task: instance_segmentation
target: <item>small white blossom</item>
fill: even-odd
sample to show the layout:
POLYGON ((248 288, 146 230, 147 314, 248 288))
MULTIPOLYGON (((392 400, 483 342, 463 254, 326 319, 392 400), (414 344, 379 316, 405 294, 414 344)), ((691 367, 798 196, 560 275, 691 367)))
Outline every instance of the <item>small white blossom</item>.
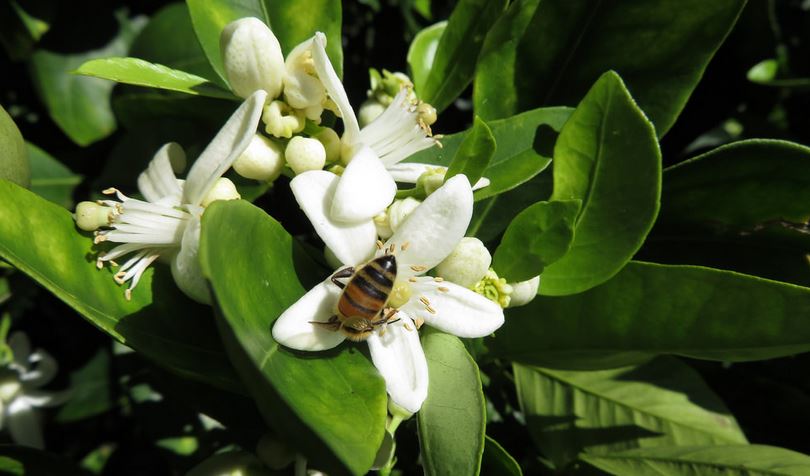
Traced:
POLYGON ((535 276, 535 277, 525 281, 513 283, 510 283, 512 290, 508 307, 518 307, 529 303, 537 296, 540 280, 540 276, 535 276))
POLYGON ((267 99, 271 100, 281 95, 282 85, 285 74, 284 58, 278 40, 266 24, 257 18, 250 17, 236 20, 225 26, 220 37, 220 47, 226 76, 231 87, 235 94, 243 98, 247 98, 257 90, 264 90, 267 94, 267 99))
POLYGON ((300 174, 307 171, 320 170, 324 167, 326 160, 326 152, 322 143, 316 139, 297 136, 290 140, 285 150, 285 156, 287 163, 296 174, 300 174))
POLYGON ((77 208, 77 219, 86 231, 89 225, 97 224, 101 229, 95 232, 95 243, 110 242, 119 244, 107 252, 98 254, 97 265, 100 269, 106 262, 119 267, 114 279, 120 284, 130 283, 125 295, 129 300, 132 291, 149 265, 160 257, 170 258, 173 277, 179 288, 190 297, 200 302, 209 303, 208 290, 201 272, 197 254, 199 243, 200 219, 208 199, 220 197, 234 198, 238 195, 233 185, 219 179, 247 147, 255 133, 266 96, 264 90, 252 94, 234 113, 190 169, 185 181, 176 179, 171 163, 179 161, 178 155, 185 155, 179 145, 172 143, 161 148, 138 179, 138 187, 145 200, 129 197, 112 187, 103 192, 118 198, 99 201, 97 205, 106 207, 107 222, 93 221, 92 216, 99 218, 101 214, 96 208, 89 216, 85 212, 93 207, 81 204, 77 208), (116 260, 125 257, 120 267, 116 260))
POLYGON ((269 103, 264 109, 262 116, 262 120, 265 124, 265 131, 270 135, 281 138, 290 138, 295 133, 301 132, 304 129, 306 122, 303 112, 294 109, 284 102, 276 100, 269 103))
POLYGON ((255 134, 248 147, 234 163, 233 168, 238 174, 246 178, 267 182, 272 182, 279 177, 282 172, 285 163, 283 147, 278 143, 260 134, 255 134))
POLYGON ((459 243, 449 256, 436 267, 436 275, 465 287, 471 288, 486 275, 492 261, 492 257, 489 251, 479 239, 472 237, 465 237, 459 243))

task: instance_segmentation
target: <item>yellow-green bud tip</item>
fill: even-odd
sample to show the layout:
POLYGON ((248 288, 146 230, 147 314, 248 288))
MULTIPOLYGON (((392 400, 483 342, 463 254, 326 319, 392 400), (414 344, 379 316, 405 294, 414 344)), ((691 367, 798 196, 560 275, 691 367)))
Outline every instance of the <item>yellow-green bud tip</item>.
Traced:
POLYGON ((235 184, 229 179, 223 177, 218 179, 203 200, 201 206, 206 207, 213 202, 219 200, 231 200, 240 199, 241 197, 236 188, 235 184))
POLYGON ((101 227, 110 225, 115 212, 109 207, 90 201, 84 201, 77 204, 74 216, 77 226, 84 231, 94 231, 101 227))
POLYGON ((490 268, 486 275, 477 283, 471 288, 476 292, 497 303, 504 309, 509 306, 513 290, 504 278, 499 278, 495 271, 490 268))

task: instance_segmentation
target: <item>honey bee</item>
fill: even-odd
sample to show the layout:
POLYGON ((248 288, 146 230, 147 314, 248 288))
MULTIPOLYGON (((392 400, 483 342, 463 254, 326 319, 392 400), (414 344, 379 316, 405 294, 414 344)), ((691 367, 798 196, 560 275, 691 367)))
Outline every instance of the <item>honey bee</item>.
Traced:
POLYGON ((397 309, 386 308, 397 274, 397 263, 394 254, 388 253, 373 259, 356 269, 351 267, 340 270, 331 276, 331 281, 342 289, 334 315, 324 322, 310 322, 333 331, 341 331, 349 340, 357 342, 365 340, 378 328, 385 325, 397 313, 397 309), (338 280, 348 278, 346 284, 338 280))

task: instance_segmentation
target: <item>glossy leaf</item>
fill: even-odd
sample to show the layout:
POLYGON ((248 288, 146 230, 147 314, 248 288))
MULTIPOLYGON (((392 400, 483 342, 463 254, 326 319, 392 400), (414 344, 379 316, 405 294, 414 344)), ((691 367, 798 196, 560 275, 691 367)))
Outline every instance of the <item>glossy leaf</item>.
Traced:
POLYGON ((574 239, 567 254, 545 269, 541 280, 540 295, 566 295, 584 291, 605 281, 618 272, 640 247, 653 224, 659 208, 661 181, 661 155, 652 125, 635 103, 618 75, 609 71, 597 81, 563 127, 554 147, 554 184, 551 200, 582 200, 582 205, 576 221, 574 239))
POLYGON ((203 216, 200 257, 204 271, 211 283, 221 315, 220 327, 229 353, 264 417, 279 433, 286 436, 319 467, 330 468, 340 473, 364 474, 371 467, 384 433, 387 400, 383 381, 368 359, 347 344, 341 345, 336 351, 319 353, 294 352, 280 346, 272 339, 270 330, 276 318, 306 292, 298 280, 301 275, 310 286, 314 277, 313 266, 278 222, 261 210, 244 201, 229 201, 212 204, 203 216))
POLYGON ((484 448, 484 439, 486 426, 485 403, 478 367, 458 337, 438 332, 430 332, 422 336, 422 344, 428 361, 429 379, 429 390, 427 399, 418 414, 419 441, 426 475, 467 474, 478 475, 484 448))
POLYGON ((508 282, 518 282, 530 279, 541 274, 545 267, 561 258, 568 250, 574 238, 574 222, 581 206, 581 200, 538 202, 519 213, 508 227, 493 257, 493 268, 497 271, 499 276, 506 278, 508 282))
POLYGON ((456 5, 440 38, 426 78, 421 88, 416 90, 420 99, 431 104, 440 112, 452 103, 472 81, 478 56, 486 34, 504 10, 507 4, 507 0, 461 0, 456 5))
POLYGON ((300 43, 310 38, 319 30, 327 35, 327 52, 336 71, 341 75, 343 59, 342 53, 341 30, 342 8, 339 0, 249 0, 237 2, 217 0, 187 0, 194 28, 200 43, 212 67, 222 79, 226 80, 220 49, 220 33, 229 22, 245 17, 256 17, 268 24, 280 43, 282 50, 285 55, 300 43))
POLYGON ((496 441, 487 435, 485 441, 485 446, 481 466, 481 474, 486 476, 490 475, 509 476, 522 476, 523 473, 519 465, 511 455, 496 441))
POLYGON ((805 311, 810 309, 810 289, 736 273, 692 266, 676 266, 637 262, 631 262, 613 279, 580 295, 565 297, 538 297, 528 305, 508 310, 505 324, 490 342, 490 349, 500 357, 531 365, 570 369, 604 369, 639 363, 657 354, 674 354, 702 359, 725 361, 750 361, 789 355, 810 350, 810 329, 806 324, 805 311))
POLYGON ((111 376, 110 369, 110 355, 106 349, 101 349, 83 366, 71 374, 70 379, 71 383, 69 388, 70 398, 66 404, 60 408, 56 418, 61 423, 72 422, 104 413, 113 408, 113 402, 110 385, 111 376))
POLYGON ((86 62, 93 59, 125 55, 133 39, 146 22, 145 18, 139 17, 130 21, 122 12, 117 15, 119 21, 117 34, 110 42, 100 49, 71 54, 64 54, 41 49, 37 51, 31 56, 30 65, 32 80, 51 117, 65 134, 78 144, 84 146, 91 144, 111 134, 116 128, 116 121, 110 107, 110 98, 114 83, 105 80, 80 76, 70 73, 86 62))
POLYGON ((31 180, 31 173, 29 161, 22 136, 15 123, 2 106, 0 106, 0 158, 0 179, 8 180, 24 187, 29 187, 31 180))
POLYGON ((473 125, 460 144, 449 166, 445 176, 445 181, 457 174, 465 174, 471 184, 475 184, 481 177, 491 161, 496 150, 496 141, 488 125, 476 116, 473 125))
POLYGON ((607 455, 582 455, 582 461, 611 474, 631 474, 641 476, 673 476, 715 474, 730 476, 801 476, 810 473, 810 456, 782 448, 760 445, 673 447, 649 448, 628 451, 607 455))
POLYGON ((36 281, 82 315, 90 322, 115 339, 141 352, 145 357, 182 375, 233 391, 239 391, 241 387, 223 351, 208 309, 189 300, 176 288, 167 267, 157 264, 156 272, 146 271, 129 301, 125 300, 123 289, 114 283, 110 269, 98 270, 95 265, 96 248, 89 233, 81 233, 75 226, 69 211, 30 192, 0 179, 0 256, 36 281))
POLYGON ((436 53, 440 39, 447 25, 447 21, 442 21, 429 26, 423 29, 416 34, 410 45, 407 55, 407 60, 410 72, 410 77, 414 84, 415 91, 419 94, 422 90, 429 75, 436 53))
POLYGON ((108 58, 92 60, 83 64, 76 70, 77 74, 110 80, 116 82, 180 92, 188 94, 231 99, 237 99, 234 95, 204 78, 182 71, 169 68, 160 64, 154 64, 138 58, 108 58))
POLYGON ((82 177, 74 173, 64 165, 35 145, 30 143, 26 144, 31 166, 31 190, 44 198, 65 208, 71 208, 73 204, 72 194, 74 189, 81 181, 82 177))
POLYGON ((673 124, 701 77, 708 63, 731 29, 745 4, 745 0, 720 0, 709 2, 702 0, 604 0, 596 3, 561 0, 526 0, 514 2, 488 34, 481 52, 475 79, 474 98, 475 112, 487 120, 500 118, 536 107, 548 105, 573 105, 582 98, 596 79, 606 70, 616 70, 626 81, 631 92, 654 124, 659 135, 663 135, 673 124))
POLYGON ((747 440, 729 411, 695 371, 677 359, 662 357, 640 366, 598 371, 560 371, 537 367, 514 366, 515 382, 522 412, 526 417, 528 429, 540 449, 552 459, 557 467, 563 467, 575 459, 578 453, 605 454, 635 448, 722 444, 746 444, 747 440))
MULTIPOLYGON (((551 161, 553 143, 572 111, 570 108, 545 108, 531 111, 508 118, 487 123, 497 144, 496 151, 483 175, 491 180, 490 185, 476 192, 475 197, 477 201, 512 189, 529 180, 547 167, 551 161)), ((464 139, 470 132, 470 130, 446 136, 441 140, 443 148, 432 147, 411 156, 407 161, 447 166, 455 155, 464 139)))

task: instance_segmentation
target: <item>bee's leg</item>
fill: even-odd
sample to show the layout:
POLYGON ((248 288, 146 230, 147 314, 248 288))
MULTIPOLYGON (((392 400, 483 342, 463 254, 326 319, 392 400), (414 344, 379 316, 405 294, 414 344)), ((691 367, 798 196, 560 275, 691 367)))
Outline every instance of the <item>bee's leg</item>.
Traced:
POLYGON ((339 330, 341 325, 337 315, 333 315, 326 321, 309 321, 309 323, 326 329, 335 332, 339 330))
POLYGON ((353 267, 348 267, 338 271, 334 274, 330 278, 333 283, 342 289, 346 285, 338 280, 338 279, 351 277, 355 271, 353 267))
POLYGON ((388 308, 380 319, 372 322, 372 324, 376 326, 384 324, 397 322, 399 319, 392 321, 388 322, 393 316, 397 314, 399 310, 396 308, 388 308))

